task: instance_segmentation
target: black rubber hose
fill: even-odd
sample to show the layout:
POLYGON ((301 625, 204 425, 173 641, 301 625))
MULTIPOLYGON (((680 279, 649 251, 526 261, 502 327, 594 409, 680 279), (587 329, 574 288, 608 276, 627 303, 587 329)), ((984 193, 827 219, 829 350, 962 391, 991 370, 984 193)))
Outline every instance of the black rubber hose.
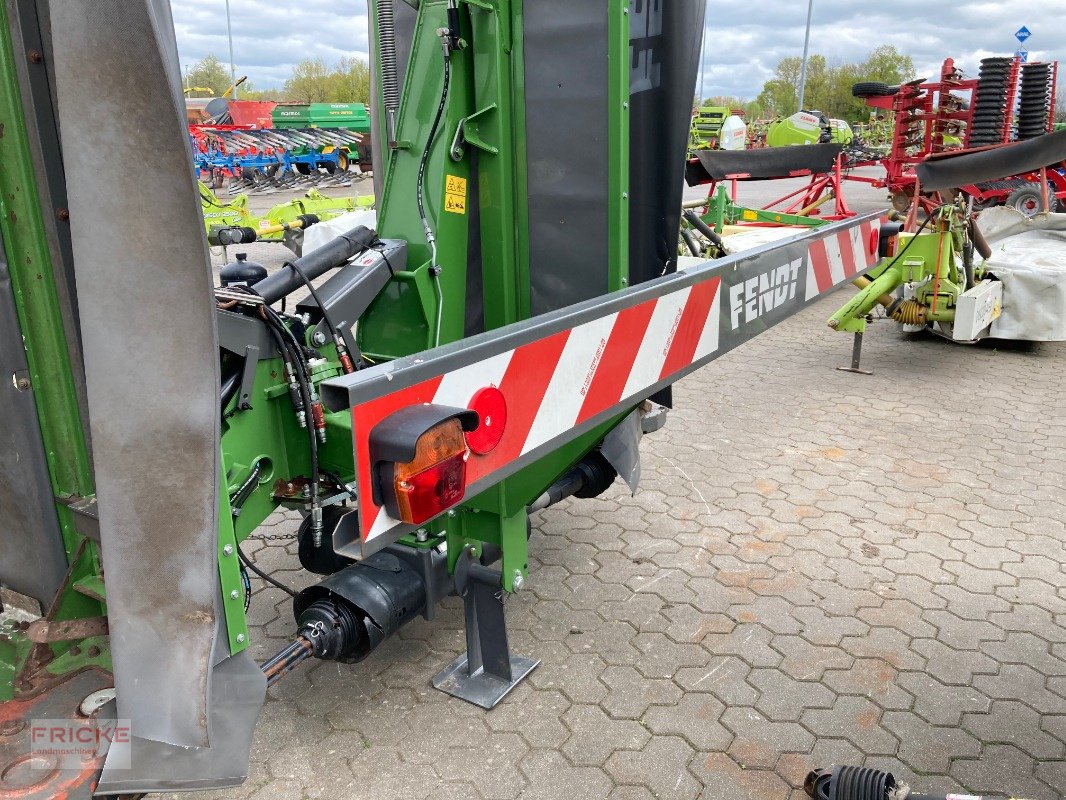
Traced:
POLYGON ((231 512, 234 517, 239 516, 240 511, 244 504, 250 496, 262 473, 263 469, 262 459, 256 461, 248 477, 236 491, 230 499, 231 512))
MULTIPOLYGON (((357 254, 368 248, 377 238, 376 232, 361 225, 354 229, 331 240, 321 247, 291 262, 299 265, 309 279, 315 279, 329 270, 340 266, 357 254)), ((303 286, 303 280, 294 269, 284 267, 256 284, 256 292, 261 295, 268 305, 277 301, 303 286)))
POLYGON ((318 440, 312 412, 312 385, 308 371, 302 355, 302 347, 292 332, 272 309, 267 307, 266 312, 273 325, 281 330, 289 339, 301 394, 307 415, 307 424, 306 428, 309 440, 310 462, 311 498, 312 514, 318 505, 320 486, 318 468, 318 440))
POLYGON ((694 238, 688 230, 681 228, 681 235, 692 256, 696 257, 700 257, 701 254, 700 249, 694 238))
POLYGON ((261 570, 250 561, 238 545, 237 548, 238 557, 245 567, 250 570, 267 583, 281 590, 294 598, 297 597, 297 592, 281 583, 266 573, 261 570))
POLYGON ((334 340, 339 337, 338 329, 333 322, 327 310, 310 278, 301 266, 296 263, 288 260, 283 266, 288 267, 295 271, 309 291, 312 297, 319 308, 334 340))
POLYGON ((691 209, 684 210, 684 217, 689 224, 707 238, 724 252, 725 250, 725 244, 722 238, 714 229, 709 226, 691 209))

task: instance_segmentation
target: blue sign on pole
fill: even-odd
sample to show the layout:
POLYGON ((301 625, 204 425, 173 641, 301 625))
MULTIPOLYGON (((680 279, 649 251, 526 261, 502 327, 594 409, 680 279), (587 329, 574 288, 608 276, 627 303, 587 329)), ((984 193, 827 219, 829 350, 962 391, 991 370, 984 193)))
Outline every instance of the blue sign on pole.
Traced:
POLYGON ((1027 27, 1023 26, 1015 34, 1015 36, 1020 43, 1024 43, 1031 35, 1030 31, 1027 27))
POLYGON ((1028 51, 1024 50, 1019 50, 1014 54, 1020 59, 1021 63, 1027 63, 1028 51))

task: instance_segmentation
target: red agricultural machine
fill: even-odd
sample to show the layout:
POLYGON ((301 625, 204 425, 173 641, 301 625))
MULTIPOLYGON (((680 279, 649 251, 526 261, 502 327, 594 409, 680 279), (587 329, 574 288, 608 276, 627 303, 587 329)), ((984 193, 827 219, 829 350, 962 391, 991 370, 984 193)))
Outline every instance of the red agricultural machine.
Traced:
MULTIPOLYGON (((887 170, 884 180, 853 175, 849 178, 889 189, 894 207, 903 212, 909 208, 916 195, 928 211, 936 204, 933 198, 923 195, 914 167, 921 162, 948 153, 994 149, 1014 142, 1035 139, 1052 130, 1058 62, 1023 63, 1016 57, 983 58, 977 78, 967 78, 950 58, 944 61, 938 80, 919 79, 896 87, 870 81, 853 85, 853 94, 864 99, 870 107, 892 113, 892 134, 889 154, 875 161, 852 163, 855 167, 879 163, 887 170)), ((973 199, 975 209, 1008 204, 1029 215, 1045 209, 1053 210, 1066 199, 1066 175, 1062 164, 1047 164, 1044 190, 1039 172, 1005 176, 993 181, 959 185, 956 189, 973 199)))

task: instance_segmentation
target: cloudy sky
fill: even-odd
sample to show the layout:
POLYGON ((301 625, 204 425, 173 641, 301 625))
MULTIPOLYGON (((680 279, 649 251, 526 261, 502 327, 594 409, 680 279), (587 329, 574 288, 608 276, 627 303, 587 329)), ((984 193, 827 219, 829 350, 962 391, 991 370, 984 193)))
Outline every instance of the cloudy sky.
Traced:
MULTIPOLYGON (((1008 54, 1018 47, 1012 34, 1025 24, 1034 34, 1027 44, 1031 59, 1066 60, 1066 0, 964 0, 952 4, 928 0, 815 0, 810 52, 824 54, 832 61, 858 61, 877 45, 890 44, 913 57, 920 76, 933 77, 944 57, 952 56, 963 69, 975 74, 980 57, 1008 54)), ((366 0, 230 0, 238 74, 246 74, 257 88, 279 87, 298 60, 314 56, 332 62, 347 54, 368 58, 366 0)), ((759 0, 751 4, 730 0, 707 0, 707 43, 701 80, 704 96, 720 94, 753 97, 781 58, 802 53, 807 3, 802 0, 759 0)), ((211 53, 227 61, 225 0, 171 0, 183 67, 211 53)))

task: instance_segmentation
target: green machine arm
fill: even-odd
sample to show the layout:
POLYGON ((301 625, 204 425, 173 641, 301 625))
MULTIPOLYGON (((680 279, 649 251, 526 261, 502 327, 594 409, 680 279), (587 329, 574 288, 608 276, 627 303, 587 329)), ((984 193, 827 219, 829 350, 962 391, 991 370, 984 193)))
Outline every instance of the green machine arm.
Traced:
POLYGON ((858 334, 865 332, 869 315, 878 304, 885 307, 890 317, 898 322, 916 325, 938 322, 950 323, 954 320, 958 297, 968 288, 966 273, 957 256, 967 250, 966 226, 962 212, 954 206, 943 206, 915 232, 900 234, 896 252, 880 261, 877 266, 858 277, 854 282, 861 290, 830 317, 827 324, 831 329, 858 334), (906 284, 913 284, 915 297, 905 299, 893 297, 895 292, 906 284))

